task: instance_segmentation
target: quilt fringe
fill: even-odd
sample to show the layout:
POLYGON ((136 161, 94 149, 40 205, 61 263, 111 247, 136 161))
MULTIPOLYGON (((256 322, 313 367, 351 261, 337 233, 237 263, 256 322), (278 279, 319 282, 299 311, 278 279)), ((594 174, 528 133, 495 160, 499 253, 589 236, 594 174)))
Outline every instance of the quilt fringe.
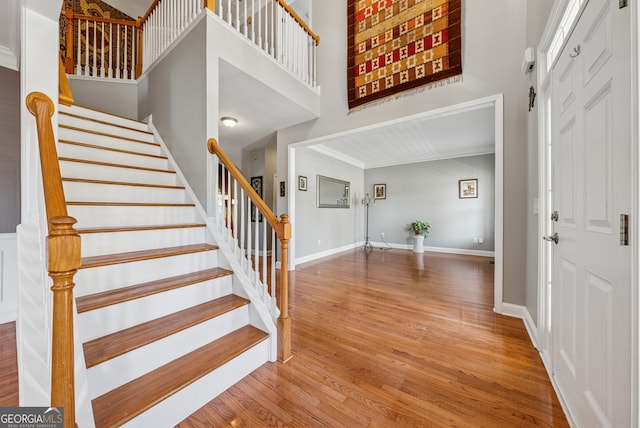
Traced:
POLYGON ((377 106, 398 99, 402 97, 414 95, 431 89, 444 86, 449 84, 458 83, 463 81, 463 74, 450 77, 426 84, 419 87, 404 91, 357 106, 349 110, 347 114, 349 114, 363 110, 367 108, 377 106))

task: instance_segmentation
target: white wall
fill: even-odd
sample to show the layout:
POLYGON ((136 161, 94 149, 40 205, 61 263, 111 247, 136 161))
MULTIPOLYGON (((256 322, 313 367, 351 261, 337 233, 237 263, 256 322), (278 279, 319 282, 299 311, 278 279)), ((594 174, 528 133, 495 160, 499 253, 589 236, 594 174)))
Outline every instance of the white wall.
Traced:
POLYGON ((91 108, 136 120, 139 120, 138 109, 138 90, 136 81, 121 81, 110 79, 85 78, 72 75, 68 75, 70 87, 73 95, 75 104, 81 106, 91 108))
POLYGON ((495 182, 494 154, 464 157, 365 170, 365 191, 372 195, 373 184, 386 184, 387 198, 376 200, 375 206, 370 207, 369 218, 369 234, 371 241, 381 241, 381 233, 385 234, 386 243, 411 246, 413 233, 408 230, 408 224, 415 220, 427 221, 431 226, 430 234, 425 241, 425 246, 454 250, 465 250, 494 252, 495 182), (460 199, 458 195, 458 179, 478 179, 478 198, 460 199), (483 243, 474 243, 473 237, 483 237, 483 243))
MULTIPOLYGON (((313 28, 321 37, 318 53, 318 71, 322 89, 321 116, 318 120, 289 128, 278 133, 279 155, 278 171, 287 171, 287 145, 347 130, 502 93, 504 99, 504 302, 525 305, 526 250, 523 244, 526 240, 527 172, 527 79, 520 71, 522 57, 526 45, 527 3, 522 1, 504 0, 468 0, 463 3, 463 82, 435 88, 350 113, 347 106, 346 58, 347 40, 346 0, 337 0, 329 2, 313 2, 313 28)), ((288 207, 281 205, 278 210, 286 211, 288 207)))

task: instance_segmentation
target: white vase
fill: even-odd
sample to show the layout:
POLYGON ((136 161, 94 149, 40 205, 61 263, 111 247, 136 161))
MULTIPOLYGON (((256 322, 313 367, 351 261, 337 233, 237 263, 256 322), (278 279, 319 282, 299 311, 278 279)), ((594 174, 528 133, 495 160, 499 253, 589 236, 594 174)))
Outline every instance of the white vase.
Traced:
POLYGON ((424 240, 425 236, 423 235, 414 235, 413 238, 414 242, 413 247, 413 252, 418 253, 423 253, 424 251, 424 240))

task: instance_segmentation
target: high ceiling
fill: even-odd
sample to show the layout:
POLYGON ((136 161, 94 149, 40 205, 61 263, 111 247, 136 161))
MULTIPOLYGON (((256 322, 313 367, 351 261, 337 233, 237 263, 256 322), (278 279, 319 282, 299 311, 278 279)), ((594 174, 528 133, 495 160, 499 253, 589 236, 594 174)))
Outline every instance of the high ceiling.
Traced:
MULTIPOLYGON (((494 153, 494 110, 492 106, 473 107, 461 112, 441 114, 426 114, 347 132, 317 140, 310 148, 365 169, 422 161, 490 153, 494 153)), ((247 150, 259 147, 277 130, 312 119, 313 115, 301 109, 289 100, 226 63, 221 62, 220 77, 224 83, 221 87, 219 110, 221 116, 233 116, 239 120, 238 126, 231 129, 220 127, 219 138, 222 144, 247 150)), ((144 15, 152 0, 105 0, 111 5, 133 17, 144 15)), ((301 17, 308 18, 310 0, 289 1, 301 17)))

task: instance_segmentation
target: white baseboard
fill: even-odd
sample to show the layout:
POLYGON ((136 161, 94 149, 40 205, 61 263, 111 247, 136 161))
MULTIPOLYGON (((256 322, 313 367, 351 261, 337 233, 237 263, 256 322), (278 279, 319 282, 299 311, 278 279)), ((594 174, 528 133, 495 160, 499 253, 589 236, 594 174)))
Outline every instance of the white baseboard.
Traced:
POLYGON ((0 323, 12 322, 17 320, 17 309, 18 305, 17 300, 18 278, 17 251, 17 235, 14 233, 0 234, 0 323))
POLYGON ((296 265, 308 262, 319 259, 352 249, 357 248, 365 244, 361 242, 362 243, 355 243, 344 246, 324 251, 301 257, 295 259, 295 263, 296 265))
POLYGON ((528 310, 525 306, 512 304, 508 303, 503 303, 501 306, 500 314, 513 317, 519 318, 523 320, 526 329, 532 343, 535 348, 539 350, 537 343, 537 327, 530 314, 528 310))
MULTIPOLYGON (((495 252, 493 251, 465 249, 438 247, 424 246, 425 252, 432 252, 445 253, 467 255, 481 256, 486 257, 495 257, 495 252)), ((409 244, 398 244, 392 243, 390 244, 382 242, 371 242, 374 248, 388 248, 401 249, 412 250, 413 246, 409 244)))

